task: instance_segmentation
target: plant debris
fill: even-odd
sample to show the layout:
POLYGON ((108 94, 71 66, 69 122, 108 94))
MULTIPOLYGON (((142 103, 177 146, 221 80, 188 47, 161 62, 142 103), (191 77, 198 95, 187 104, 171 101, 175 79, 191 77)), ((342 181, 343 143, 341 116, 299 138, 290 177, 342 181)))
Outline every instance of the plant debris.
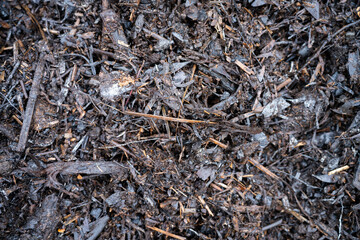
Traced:
POLYGON ((360 40, 359 0, 336 1, 272 1, 134 0, 121 1, 109 0, 96 1, 56 0, 0 1, 0 214, 0 237, 6 239, 340 239, 360 239, 359 211, 360 169, 360 66, 359 62, 360 40))

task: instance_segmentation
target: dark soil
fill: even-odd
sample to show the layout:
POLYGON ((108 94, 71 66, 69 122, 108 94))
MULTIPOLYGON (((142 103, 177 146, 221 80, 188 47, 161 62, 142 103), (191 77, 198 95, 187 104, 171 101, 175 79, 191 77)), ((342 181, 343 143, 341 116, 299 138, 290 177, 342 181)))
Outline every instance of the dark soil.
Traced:
POLYGON ((360 93, 360 0, 299 1, 257 0, 252 1, 154 0, 7 0, 0 3, 0 239, 359 239, 360 181, 360 93))

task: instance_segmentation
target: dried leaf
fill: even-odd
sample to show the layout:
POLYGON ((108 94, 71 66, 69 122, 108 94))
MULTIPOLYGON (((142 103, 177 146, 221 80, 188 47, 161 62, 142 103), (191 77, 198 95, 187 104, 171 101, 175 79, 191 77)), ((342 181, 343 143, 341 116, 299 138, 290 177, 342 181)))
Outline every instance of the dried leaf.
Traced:
POLYGON ((359 56, 359 51, 357 50, 356 52, 350 53, 349 52, 348 61, 347 65, 349 74, 352 79, 356 79, 359 78, 360 74, 360 69, 359 71, 360 66, 359 61, 360 61, 359 56))
POLYGON ((320 12, 319 8, 320 6, 318 1, 316 0, 311 0, 313 1, 304 2, 305 9, 317 20, 320 18, 320 12))
POLYGON ((290 105, 286 100, 281 97, 276 99, 275 99, 270 103, 265 106, 262 112, 265 118, 269 118, 275 116, 280 113, 285 109, 289 107, 290 105))
POLYGON ((314 177, 323 182, 328 183, 334 183, 338 181, 339 180, 339 176, 337 175, 329 175, 325 174, 323 175, 313 175, 314 177))
POLYGON ((205 181, 207 178, 215 174, 216 172, 216 168, 212 166, 205 166, 201 167, 197 172, 197 175, 203 180, 205 181))

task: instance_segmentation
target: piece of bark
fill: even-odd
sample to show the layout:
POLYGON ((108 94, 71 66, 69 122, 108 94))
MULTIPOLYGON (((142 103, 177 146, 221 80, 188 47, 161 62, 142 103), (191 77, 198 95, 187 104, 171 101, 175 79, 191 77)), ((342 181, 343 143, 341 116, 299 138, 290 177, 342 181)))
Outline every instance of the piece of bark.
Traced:
POLYGON ((31 216, 26 225, 25 224, 25 228, 31 231, 30 236, 31 234, 31 239, 52 239, 51 235, 52 235, 57 224, 60 220, 58 212, 58 197, 54 194, 53 194, 46 197, 41 204, 41 207, 37 209, 35 215, 31 216))
POLYGON ((101 233, 105 227, 110 218, 110 217, 106 215, 106 216, 103 217, 97 220, 94 224, 90 224, 90 228, 93 228, 93 230, 89 233, 86 235, 90 237, 86 238, 89 240, 93 240, 97 239, 97 238, 101 233))
POLYGON ((104 32, 105 34, 109 35, 114 45, 118 47, 120 49, 124 47, 128 48, 129 46, 127 38, 125 35, 124 30, 121 24, 120 25, 121 20, 117 13, 113 10, 112 9, 108 9, 103 11, 100 15, 102 19, 104 32))
POLYGON ((356 175, 354 175, 353 186, 357 188, 359 191, 360 189, 360 162, 357 168, 357 170, 354 174, 356 175))

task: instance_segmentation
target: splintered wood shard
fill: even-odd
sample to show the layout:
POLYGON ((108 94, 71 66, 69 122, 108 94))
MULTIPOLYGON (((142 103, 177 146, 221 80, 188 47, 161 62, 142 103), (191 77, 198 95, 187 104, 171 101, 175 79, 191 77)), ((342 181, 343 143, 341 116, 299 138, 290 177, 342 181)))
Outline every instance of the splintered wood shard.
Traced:
POLYGON ((248 67, 238 60, 237 61, 236 59, 235 64, 238 66, 245 72, 249 75, 254 75, 255 73, 248 67))
POLYGON ((23 152, 25 149, 29 131, 37 98, 39 91, 39 87, 43 72, 44 66, 44 53, 42 53, 39 58, 39 62, 35 71, 34 77, 32 82, 32 86, 27 104, 22 127, 20 135, 18 144, 17 149, 18 152, 23 152))

